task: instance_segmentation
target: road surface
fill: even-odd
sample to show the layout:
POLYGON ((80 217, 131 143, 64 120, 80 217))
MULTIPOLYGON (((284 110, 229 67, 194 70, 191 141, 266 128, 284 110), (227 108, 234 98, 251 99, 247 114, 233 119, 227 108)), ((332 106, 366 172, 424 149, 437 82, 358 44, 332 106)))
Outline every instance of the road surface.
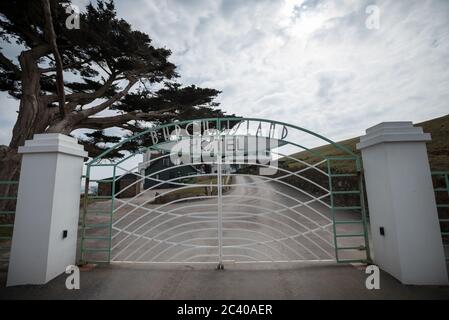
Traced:
POLYGON ((80 271, 80 290, 67 290, 65 286, 66 273, 42 286, 25 286, 1 288, 6 281, 6 273, 0 274, 0 299, 167 299, 299 299, 449 299, 449 287, 421 286, 406 286, 382 271, 380 277, 380 290, 367 290, 365 286, 366 275, 363 267, 330 263, 310 264, 302 263, 274 269, 243 268, 243 266, 232 265, 221 271, 202 266, 180 266, 175 269, 171 267, 167 269, 145 265, 108 265, 80 271))
MULTIPOLYGON (((310 197, 277 183, 262 183, 264 179, 256 177, 237 177, 232 183, 236 185, 224 194, 223 219, 223 258, 226 270, 219 271, 207 264, 193 264, 199 261, 215 264, 218 258, 217 239, 217 199, 196 200, 163 206, 151 204, 143 205, 153 196, 148 193, 117 210, 115 221, 112 257, 117 261, 125 258, 132 263, 119 263, 81 268, 81 290, 67 290, 65 286, 66 274, 61 275, 44 286, 23 286, 8 288, 0 288, 0 299, 449 299, 449 287, 405 286, 381 271, 380 290, 366 290, 364 265, 339 265, 332 261, 312 262, 291 262, 303 258, 315 260, 317 256, 325 260, 333 257, 332 243, 325 246, 327 240, 333 239, 329 229, 330 213, 326 207, 315 203, 309 208, 302 206, 291 208, 301 202, 311 201, 310 197), (238 263, 253 260, 289 260, 290 262, 238 263), (178 253, 190 247, 179 244, 197 244, 190 252, 178 253), (173 265, 166 262, 175 260, 188 262, 173 265), (293 237, 288 240, 282 240, 284 232, 293 237), (319 244, 321 248, 311 242, 304 234, 319 244), (145 264, 150 261, 158 261, 162 264, 145 264), (133 235, 124 240, 130 231, 133 235)), ((111 205, 109 201, 93 203, 90 209, 105 210, 111 205)), ((346 212, 341 219, 359 219, 354 213, 346 212)), ((0 273, 0 287, 6 283, 6 272, 0 273)), ((93 240, 92 246, 100 247, 104 245, 100 240, 93 240)), ((130 199, 121 199, 115 204, 119 207, 130 199)), ((98 217, 93 222, 102 222, 98 217)))

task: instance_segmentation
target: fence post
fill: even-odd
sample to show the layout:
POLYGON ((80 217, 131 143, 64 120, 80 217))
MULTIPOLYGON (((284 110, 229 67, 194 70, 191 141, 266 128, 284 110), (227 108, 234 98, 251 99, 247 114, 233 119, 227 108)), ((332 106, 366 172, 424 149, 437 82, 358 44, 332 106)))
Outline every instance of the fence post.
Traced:
POLYGON ((24 146, 19 148, 19 153, 23 154, 21 169, 16 212, 7 282, 8 286, 28 284, 44 284, 64 272, 67 266, 75 264, 81 183, 83 160, 87 155, 82 146, 73 138, 60 134, 35 134, 32 140, 27 140, 24 146))
POLYGON ((424 285, 441 285, 448 284, 448 278, 439 222, 426 146, 426 142, 431 140, 430 134, 424 133, 421 127, 414 127, 411 122, 384 122, 366 130, 366 135, 361 137, 357 147, 362 153, 370 217, 370 224, 373 244, 374 260, 382 269, 395 277, 405 284, 424 285))

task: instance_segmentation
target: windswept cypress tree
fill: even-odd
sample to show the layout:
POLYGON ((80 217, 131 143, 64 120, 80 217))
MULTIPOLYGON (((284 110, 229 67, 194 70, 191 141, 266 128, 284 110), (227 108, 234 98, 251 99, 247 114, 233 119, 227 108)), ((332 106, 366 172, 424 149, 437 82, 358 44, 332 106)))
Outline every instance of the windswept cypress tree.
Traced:
MULTIPOLYGON (((101 152, 105 142, 117 142, 123 137, 135 134, 153 124, 182 119, 224 116, 214 99, 220 92, 214 89, 184 86, 176 82, 176 66, 168 60, 171 53, 168 49, 155 47, 147 34, 133 29, 128 22, 118 18, 113 1, 98 1, 96 5, 90 4, 80 13, 80 28, 69 29, 66 25, 68 0, 9 0, 0 2, 0 34, 3 43, 0 53, 0 89, 18 100, 19 106, 18 116, 9 146, 0 146, 0 180, 10 180, 17 177, 21 161, 16 149, 37 133, 58 133, 69 134, 77 129, 92 129, 85 137, 83 142, 91 157, 101 152), (22 49, 16 60, 5 55, 4 47, 14 44, 22 49), (118 135, 106 135, 104 129, 115 128, 124 129, 118 135)), ((120 157, 120 150, 134 150, 139 148, 139 140, 123 146, 110 156, 120 157)))

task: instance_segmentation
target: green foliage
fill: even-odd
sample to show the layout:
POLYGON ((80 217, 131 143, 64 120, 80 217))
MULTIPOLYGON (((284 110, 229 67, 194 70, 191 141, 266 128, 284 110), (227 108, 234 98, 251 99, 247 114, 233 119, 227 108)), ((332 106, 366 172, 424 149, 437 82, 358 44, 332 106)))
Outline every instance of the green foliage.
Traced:
MULTIPOLYGON (((213 101, 221 91, 189 85, 184 86, 176 82, 178 76, 175 65, 168 60, 172 52, 168 49, 155 47, 149 35, 135 29, 126 21, 118 17, 113 1, 98 0, 95 4, 91 3, 80 13, 80 29, 68 29, 65 24, 68 16, 65 8, 72 3, 68 0, 61 1, 51 0, 51 6, 56 40, 63 63, 65 74, 72 74, 65 81, 67 124, 70 132, 76 129, 90 129, 99 131, 87 135, 83 141, 91 156, 99 155, 112 141, 117 141, 146 129, 152 124, 165 123, 169 121, 211 117, 222 117, 225 113, 218 108, 219 104, 213 101), (113 110, 118 117, 100 121, 97 114, 107 110, 113 110), (124 129, 123 134, 112 137, 105 134, 104 130, 113 127, 124 129), (107 106, 94 113, 86 115, 86 111, 100 104, 107 106), (132 89, 125 90, 126 83, 131 84, 132 89)), ((41 72, 38 96, 47 101, 49 108, 55 107, 56 85, 55 62, 49 49, 44 32, 44 17, 41 1, 33 0, 9 0, 0 2, 0 36, 5 42, 16 43, 35 56, 37 65, 41 72)), ((0 90, 4 91, 21 100, 24 82, 23 67, 18 61, 14 62, 0 52, 0 90)), ((123 144, 122 150, 136 150, 144 141, 123 144)), ((49 119, 48 126, 54 126, 59 118, 55 116, 49 119)), ((110 156, 118 157, 123 155, 118 150, 110 156)))

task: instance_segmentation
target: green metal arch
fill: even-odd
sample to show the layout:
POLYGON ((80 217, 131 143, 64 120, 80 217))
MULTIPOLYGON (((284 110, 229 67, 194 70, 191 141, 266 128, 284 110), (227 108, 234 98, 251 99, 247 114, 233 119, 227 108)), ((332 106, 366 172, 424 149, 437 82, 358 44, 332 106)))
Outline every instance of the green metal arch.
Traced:
MULTIPOLYGON (((317 133, 307 129, 284 122, 259 118, 231 117, 222 117, 220 118, 209 118, 193 119, 170 123, 150 128, 126 139, 114 145, 87 163, 88 166, 93 165, 95 162, 100 161, 110 152, 128 142, 136 139, 149 133, 177 125, 182 125, 192 123, 198 121, 216 121, 218 127, 223 121, 250 121, 268 123, 285 126, 285 127, 292 128, 304 132, 320 139, 330 144, 341 151, 352 157, 358 158, 358 156, 346 147, 317 133)), ((303 148, 305 151, 312 152, 311 150, 293 142, 287 141, 290 144, 303 148)), ((321 154, 317 153, 320 156, 324 158, 321 154)))

